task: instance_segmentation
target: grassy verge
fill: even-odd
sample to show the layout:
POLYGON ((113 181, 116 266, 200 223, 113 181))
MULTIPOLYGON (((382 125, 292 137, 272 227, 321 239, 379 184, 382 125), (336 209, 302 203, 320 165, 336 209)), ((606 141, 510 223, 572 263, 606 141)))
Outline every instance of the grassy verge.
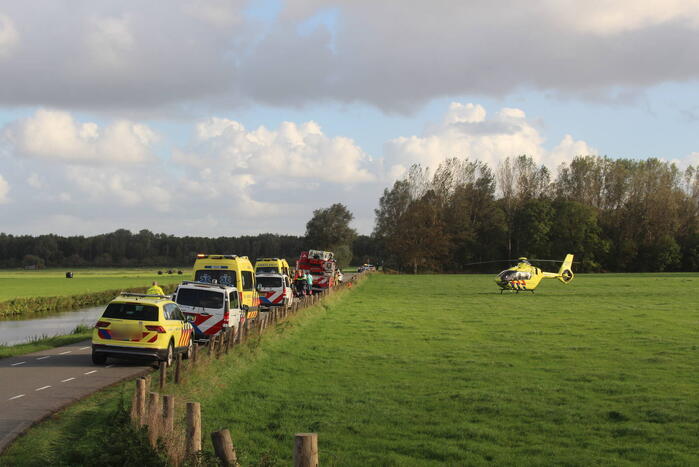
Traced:
MULTIPOLYGON (((186 383, 166 390, 177 395, 179 406, 188 400, 201 401, 206 449, 211 450, 208 432, 229 427, 243 465, 289 465, 295 432, 319 432, 320 460, 326 465, 468 465, 472 464, 565 465, 698 465, 696 442, 699 431, 699 393, 697 313, 692 294, 678 295, 678 291, 699 289, 699 274, 579 275, 570 287, 549 280, 533 294, 498 294, 490 276, 374 276, 343 298, 309 310, 258 339, 253 339, 217 364, 188 371, 186 383)), ((44 447, 55 465, 61 465, 71 442, 95 427, 80 425, 69 411, 83 411, 82 421, 103 419, 120 394, 130 394, 131 384, 94 397, 107 397, 105 405, 86 400, 33 431, 13 445, 4 460, 21 464, 44 447)))
POLYGON ((36 352, 47 349, 67 345, 85 340, 91 338, 92 328, 82 325, 78 325, 70 334, 50 337, 46 336, 35 338, 29 342, 10 346, 0 345, 0 359, 10 357, 36 352))

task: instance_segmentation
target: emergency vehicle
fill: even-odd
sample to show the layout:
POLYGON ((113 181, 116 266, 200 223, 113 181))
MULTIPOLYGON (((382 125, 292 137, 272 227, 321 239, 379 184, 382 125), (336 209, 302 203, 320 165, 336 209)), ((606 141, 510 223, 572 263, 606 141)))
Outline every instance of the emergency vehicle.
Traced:
POLYGON ((229 254, 223 255, 198 254, 193 267, 194 271, 194 281, 199 282, 220 284, 234 287, 238 290, 240 306, 246 305, 248 309, 246 319, 253 319, 257 317, 259 302, 259 297, 255 287, 254 269, 248 257, 229 254))
POLYGON ((337 267, 333 252, 317 250, 310 250, 307 252, 302 252, 299 259, 296 264, 297 271, 309 271, 313 278, 313 291, 322 291, 335 285, 335 272, 337 267))
POLYGON ((272 258, 257 258, 255 265, 255 274, 274 273, 285 275, 291 278, 291 272, 290 267, 286 259, 272 258))
POLYGON ((195 340, 206 340, 229 328, 237 329, 245 321, 248 307, 240 304, 239 294, 236 288, 228 285, 185 281, 177 287, 172 299, 177 303, 194 327, 195 340))
POLYGON ((291 285, 291 281, 288 276, 282 274, 272 273, 256 274, 257 285, 257 289, 259 293, 261 307, 288 306, 293 302, 293 291, 291 285))
POLYGON ((162 295, 152 295, 123 292, 110 302, 95 325, 92 337, 92 362, 97 365, 105 364, 108 357, 129 358, 143 358, 159 360, 171 365, 176 354, 183 353, 185 358, 192 356, 193 346, 192 334, 193 328, 177 305, 169 297, 162 295))

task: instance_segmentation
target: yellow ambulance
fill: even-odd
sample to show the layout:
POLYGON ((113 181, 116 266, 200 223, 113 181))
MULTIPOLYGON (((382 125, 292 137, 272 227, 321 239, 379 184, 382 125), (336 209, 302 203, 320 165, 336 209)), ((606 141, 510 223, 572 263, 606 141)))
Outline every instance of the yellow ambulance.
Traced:
POLYGON ((291 273, 290 268, 288 263, 285 259, 273 258, 257 258, 255 266, 255 274, 266 274, 271 273, 284 275, 291 278, 291 273))
POLYGON ((229 254, 224 255, 218 254, 198 254, 193 267, 195 282, 212 283, 236 287, 239 295, 239 306, 248 305, 247 319, 253 319, 257 317, 259 305, 259 296, 256 289, 254 269, 248 257, 229 254))

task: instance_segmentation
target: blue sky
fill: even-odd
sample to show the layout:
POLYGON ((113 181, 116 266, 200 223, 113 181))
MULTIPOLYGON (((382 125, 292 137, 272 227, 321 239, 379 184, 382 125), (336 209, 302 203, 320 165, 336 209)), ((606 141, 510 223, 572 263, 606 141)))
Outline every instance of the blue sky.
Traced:
POLYGON ((504 158, 526 153, 553 169, 578 155, 593 154, 635 158, 658 157, 685 166, 699 163, 699 97, 698 80, 699 4, 670 0, 662 4, 646 0, 577 2, 572 0, 519 2, 392 2, 297 0, 171 2, 167 5, 129 1, 71 2, 41 0, 31 6, 0 0, 0 231, 12 233, 96 234, 122 227, 186 235, 236 235, 268 231, 301 234, 314 209, 342 201, 356 214, 355 228, 369 234, 380 194, 413 162, 434 168, 452 154, 482 160, 496 168, 504 158))

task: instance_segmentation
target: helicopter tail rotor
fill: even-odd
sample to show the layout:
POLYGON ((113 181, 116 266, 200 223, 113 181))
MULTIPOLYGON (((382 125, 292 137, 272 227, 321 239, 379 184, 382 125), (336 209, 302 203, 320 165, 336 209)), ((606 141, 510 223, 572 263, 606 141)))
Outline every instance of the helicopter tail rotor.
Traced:
POLYGON ((569 283, 573 280, 574 276, 572 269, 573 258, 573 254, 567 254, 565 259, 559 271, 557 278, 565 284, 569 283))

